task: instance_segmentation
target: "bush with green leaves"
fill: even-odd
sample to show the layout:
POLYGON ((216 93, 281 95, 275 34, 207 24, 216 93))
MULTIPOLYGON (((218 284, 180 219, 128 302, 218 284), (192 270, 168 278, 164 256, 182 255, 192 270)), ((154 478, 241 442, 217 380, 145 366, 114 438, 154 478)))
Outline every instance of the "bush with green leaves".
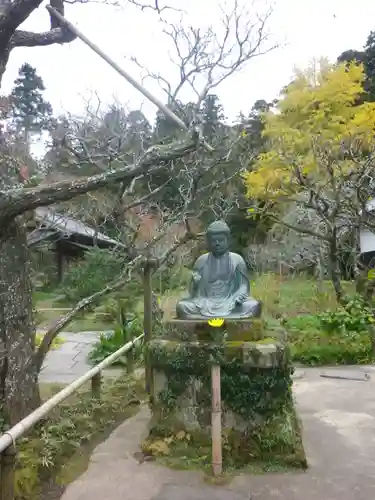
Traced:
POLYGON ((335 310, 309 315, 300 315, 288 319, 285 324, 288 331, 288 336, 294 361, 309 365, 342 364, 356 364, 373 363, 373 323, 375 322, 372 308, 359 296, 353 296, 335 310))
POLYGON ((69 302, 74 303, 103 289, 109 283, 117 278, 120 274, 125 264, 123 257, 115 252, 111 252, 107 250, 103 250, 98 248, 93 248, 86 252, 85 258, 76 264, 71 266, 69 270, 66 272, 61 285, 61 292, 69 302))
MULTIPOLYGON (((89 354, 89 360, 91 364, 95 365, 99 363, 122 347, 124 345, 140 335, 143 331, 142 323, 138 317, 134 315, 132 316, 126 315, 122 312, 120 314, 120 319, 113 332, 101 334, 99 339, 89 354)), ((133 360, 140 360, 142 353, 142 345, 135 345, 133 352, 133 360)), ((124 353, 113 365, 126 365, 127 361, 126 355, 124 353)))
POLYGON ((338 331, 343 333, 367 331, 371 325, 375 323, 373 308, 366 302, 364 298, 359 295, 355 295, 335 310, 322 313, 318 315, 322 329, 328 333, 338 331))

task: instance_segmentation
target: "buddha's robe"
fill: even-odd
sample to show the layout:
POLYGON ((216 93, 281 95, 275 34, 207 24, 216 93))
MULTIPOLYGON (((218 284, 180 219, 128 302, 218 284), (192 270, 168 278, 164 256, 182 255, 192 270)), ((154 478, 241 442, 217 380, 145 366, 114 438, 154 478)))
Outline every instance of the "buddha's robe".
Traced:
POLYGON ((224 255, 217 257, 210 253, 205 254, 199 257, 194 265, 193 276, 190 287, 190 296, 179 301, 176 308, 177 316, 181 318, 194 319, 205 317, 221 318, 230 317, 240 318, 245 317, 259 317, 261 313, 261 303, 250 297, 250 286, 245 261, 240 255, 227 251, 224 255), (246 299, 240 304, 236 304, 236 300, 242 294, 246 299), (194 280, 194 275, 199 276, 198 282, 194 280))

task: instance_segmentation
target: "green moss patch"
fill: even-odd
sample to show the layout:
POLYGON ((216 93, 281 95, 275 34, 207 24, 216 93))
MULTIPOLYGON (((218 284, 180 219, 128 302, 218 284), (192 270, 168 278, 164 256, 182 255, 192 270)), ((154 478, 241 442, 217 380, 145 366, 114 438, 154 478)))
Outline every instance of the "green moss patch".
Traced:
MULTIPOLYGON (((282 411, 278 416, 271 417, 249 435, 233 430, 223 429, 222 440, 222 445, 224 476, 243 471, 257 473, 304 469, 308 468, 302 442, 300 425, 292 405, 282 411)), ((199 431, 187 432, 183 430, 158 435, 154 430, 142 445, 143 453, 147 456, 152 456, 162 464, 177 469, 201 469, 209 476, 212 471, 212 452, 210 436, 199 431)))
MULTIPOLYGON (((26 437, 18 441, 17 465, 15 479, 16 499, 21 500, 29 500, 43 498, 43 492, 58 487, 62 489, 84 471, 87 466, 90 454, 94 446, 108 435, 120 422, 136 413, 139 407, 140 399, 144 397, 143 389, 140 382, 124 376, 114 381, 109 381, 104 384, 100 400, 93 398, 90 391, 82 391, 60 405, 26 437)), ((58 388, 54 387, 54 392, 58 392, 58 388)))

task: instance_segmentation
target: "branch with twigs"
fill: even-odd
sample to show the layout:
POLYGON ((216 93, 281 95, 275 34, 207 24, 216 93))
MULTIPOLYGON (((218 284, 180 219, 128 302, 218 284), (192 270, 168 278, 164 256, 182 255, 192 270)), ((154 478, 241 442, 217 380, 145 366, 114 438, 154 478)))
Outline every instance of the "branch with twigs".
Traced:
POLYGON ((185 12, 182 9, 178 9, 169 5, 165 5, 161 6, 161 2, 160 0, 156 0, 152 3, 148 2, 144 3, 137 0, 127 0, 129 4, 133 5, 140 9, 142 11, 150 10, 155 11, 160 15, 161 14, 165 11, 185 12))
POLYGON ((34 360, 38 372, 41 370, 45 357, 49 351, 54 340, 62 329, 67 325, 80 313, 96 302, 109 294, 121 289, 125 284, 131 280, 132 274, 141 263, 142 261, 142 256, 140 255, 126 265, 121 277, 117 280, 107 285, 101 290, 79 301, 72 310, 59 318, 56 322, 45 334, 38 349, 35 354, 34 360))
POLYGON ((6 191, 0 191, 0 220, 6 220, 38 207, 68 200, 80 194, 87 193, 116 182, 127 180, 131 181, 135 177, 143 173, 153 173, 163 169, 173 160, 180 158, 187 154, 196 150, 199 145, 200 131, 194 130, 182 141, 177 141, 169 145, 153 146, 146 151, 135 165, 129 165, 97 175, 73 181, 63 181, 48 185, 40 185, 34 188, 10 189, 6 191))
POLYGON ((187 86, 192 90, 196 98, 195 106, 198 111, 208 92, 210 92, 235 72, 240 70, 252 59, 268 53, 277 48, 278 44, 271 42, 268 30, 268 25, 272 12, 271 7, 261 14, 257 13, 253 3, 254 11, 248 11, 240 0, 234 0, 229 11, 221 7, 221 30, 210 26, 204 31, 202 29, 189 26, 185 27, 181 22, 177 24, 164 21, 165 27, 162 31, 170 41, 175 55, 170 59, 178 72, 178 82, 175 87, 157 72, 150 71, 135 58, 131 58, 144 73, 143 79, 150 78, 157 81, 168 97, 168 104, 178 104, 179 94, 187 86))

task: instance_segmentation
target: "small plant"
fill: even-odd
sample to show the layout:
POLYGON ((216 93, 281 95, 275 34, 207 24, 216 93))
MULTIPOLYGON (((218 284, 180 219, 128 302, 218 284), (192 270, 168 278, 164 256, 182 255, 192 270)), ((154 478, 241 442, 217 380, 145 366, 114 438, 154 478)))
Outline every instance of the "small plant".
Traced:
POLYGON ((368 304, 360 295, 355 295, 347 301, 345 304, 334 311, 329 311, 319 314, 318 317, 322 329, 328 333, 335 332, 347 333, 350 332, 362 332, 368 330, 371 324, 375 323, 374 312, 372 308, 368 304))
MULTIPOLYGON (((113 331, 108 334, 101 334, 98 342, 94 346, 88 357, 89 361, 93 364, 97 364, 104 360, 104 359, 141 334, 143 330, 140 322, 138 316, 126 316, 122 311, 120 314, 120 320, 113 331)), ((136 345, 134 348, 134 359, 139 360, 142 354, 142 347, 136 345)), ((126 365, 126 354, 123 355, 113 365, 126 365)))

